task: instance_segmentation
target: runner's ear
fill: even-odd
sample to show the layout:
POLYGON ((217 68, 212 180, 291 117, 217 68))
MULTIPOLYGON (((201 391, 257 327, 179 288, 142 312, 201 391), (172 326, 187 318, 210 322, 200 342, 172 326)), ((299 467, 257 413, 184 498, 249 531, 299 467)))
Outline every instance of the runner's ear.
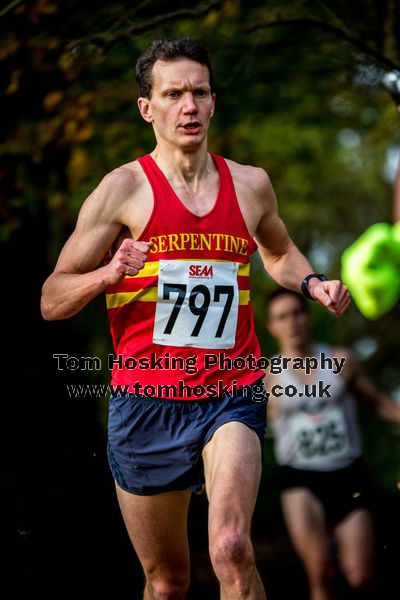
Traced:
POLYGON ((151 123, 153 119, 152 117, 149 99, 144 97, 139 97, 137 101, 138 106, 140 113, 144 120, 150 123, 151 123))
POLYGON ((215 112, 215 106, 216 94, 214 93, 212 93, 213 105, 210 117, 214 117, 213 116, 215 112))

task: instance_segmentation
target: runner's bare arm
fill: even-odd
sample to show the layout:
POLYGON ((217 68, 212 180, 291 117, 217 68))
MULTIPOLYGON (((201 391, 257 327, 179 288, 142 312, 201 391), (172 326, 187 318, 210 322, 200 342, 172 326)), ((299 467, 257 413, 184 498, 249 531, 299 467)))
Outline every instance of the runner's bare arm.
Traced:
POLYGON ((359 361, 348 350, 347 354, 345 368, 347 370, 348 386, 351 391, 361 404, 366 406, 382 419, 400 424, 400 405, 395 402, 387 393, 378 389, 365 373, 359 361))
MULTIPOLYGON (((257 199, 263 209, 262 215, 255 236, 258 246, 259 252, 266 270, 281 286, 297 292, 301 290, 301 283, 305 276, 313 272, 313 268, 291 239, 283 222, 278 213, 276 197, 267 173, 261 169, 256 169, 256 175, 253 180, 257 199)), ((315 278, 309 280, 309 290, 312 297, 331 312, 337 315, 342 314, 349 304, 350 298, 346 287, 338 280, 334 280, 322 282, 315 278)))
POLYGON ((266 375, 264 380, 265 390, 269 393, 268 400, 268 412, 267 417, 268 421, 274 420, 278 417, 279 411, 279 405, 278 398, 272 394, 272 390, 274 386, 278 383, 278 379, 273 375, 272 376, 268 369, 265 371, 266 375))
POLYGON ((53 272, 43 285, 41 303, 42 316, 47 320, 65 319, 76 314, 93 298, 104 291, 108 285, 115 283, 123 278, 125 274, 134 275, 143 267, 150 246, 145 242, 137 242, 130 239, 125 239, 108 265, 97 268, 99 264, 118 235, 122 225, 120 214, 120 207, 126 197, 132 195, 135 181, 131 173, 127 174, 123 169, 117 169, 105 177, 83 204, 80 211, 75 229, 63 248, 53 272))

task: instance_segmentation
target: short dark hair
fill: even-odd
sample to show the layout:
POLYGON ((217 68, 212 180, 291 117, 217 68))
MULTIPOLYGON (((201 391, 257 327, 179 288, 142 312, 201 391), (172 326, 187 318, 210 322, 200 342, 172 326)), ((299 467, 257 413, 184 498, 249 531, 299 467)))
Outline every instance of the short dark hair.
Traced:
POLYGON ((139 95, 150 99, 152 91, 152 69, 156 60, 173 61, 185 58, 195 61, 206 66, 209 72, 209 80, 211 92, 214 93, 214 81, 213 72, 207 49, 202 43, 190 37, 184 37, 178 39, 170 40, 162 39, 153 41, 147 49, 141 54, 136 63, 136 81, 139 88, 139 95))
POLYGON ((284 288, 280 287, 280 288, 275 289, 267 295, 266 302, 267 300, 267 308, 271 305, 274 300, 283 296, 288 295, 296 298, 299 302, 303 310, 310 313, 310 308, 308 303, 305 297, 301 294, 291 290, 284 288))

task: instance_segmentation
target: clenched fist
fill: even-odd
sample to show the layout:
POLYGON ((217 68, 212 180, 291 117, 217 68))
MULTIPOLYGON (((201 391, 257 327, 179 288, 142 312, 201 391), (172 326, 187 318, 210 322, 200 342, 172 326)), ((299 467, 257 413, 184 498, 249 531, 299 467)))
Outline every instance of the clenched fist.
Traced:
POLYGON ((135 276, 143 267, 148 258, 148 254, 154 243, 150 242, 136 241, 132 239, 124 239, 122 243, 107 266, 108 271, 107 276, 108 286, 118 282, 126 276, 135 276))
POLYGON ((338 316, 342 315, 343 313, 348 307, 351 301, 350 295, 346 287, 341 281, 337 280, 319 281, 315 279, 311 279, 309 285, 310 293, 314 300, 315 300, 329 311, 338 316))

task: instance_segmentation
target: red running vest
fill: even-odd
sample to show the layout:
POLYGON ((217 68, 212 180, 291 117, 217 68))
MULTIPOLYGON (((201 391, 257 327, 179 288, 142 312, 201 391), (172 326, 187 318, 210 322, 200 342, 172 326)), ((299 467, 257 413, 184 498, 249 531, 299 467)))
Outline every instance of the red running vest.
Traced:
POLYGON ((248 230, 239 206, 230 170, 221 156, 210 153, 219 171, 219 190, 214 206, 207 214, 198 217, 185 207, 176 195, 164 174, 149 154, 138 159, 151 186, 154 198, 153 211, 145 228, 138 239, 154 243, 143 269, 134 276, 126 276, 119 282, 106 288, 106 301, 115 354, 113 358, 112 386, 121 386, 131 394, 183 400, 204 399, 219 396, 228 390, 233 393, 243 385, 249 385, 265 374, 256 364, 260 356, 260 348, 255 334, 253 314, 250 302, 250 255, 258 248, 248 230))

